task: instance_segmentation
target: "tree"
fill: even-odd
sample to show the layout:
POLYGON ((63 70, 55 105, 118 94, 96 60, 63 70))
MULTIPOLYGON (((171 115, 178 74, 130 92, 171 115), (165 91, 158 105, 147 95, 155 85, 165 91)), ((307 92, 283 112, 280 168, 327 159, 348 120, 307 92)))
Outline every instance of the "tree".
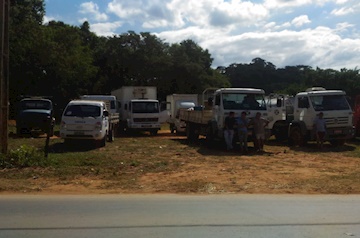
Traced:
MULTIPOLYGON (((44 1, 40 0, 11 0, 10 4, 9 37, 9 49, 10 53, 9 66, 9 96, 11 105, 15 105, 19 99, 19 95, 32 94, 35 92, 34 85, 36 85, 36 81, 44 76, 43 70, 39 62, 40 61, 37 50, 42 48, 43 32, 42 20, 45 14, 44 1)), ((14 116, 13 106, 11 108, 11 116, 14 116)))

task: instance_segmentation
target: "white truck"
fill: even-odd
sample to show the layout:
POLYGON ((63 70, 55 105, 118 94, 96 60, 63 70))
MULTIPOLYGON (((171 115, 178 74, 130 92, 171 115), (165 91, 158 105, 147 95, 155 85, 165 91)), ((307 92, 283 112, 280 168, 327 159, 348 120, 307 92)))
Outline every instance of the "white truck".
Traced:
POLYGON ((120 88, 111 92, 111 96, 112 95, 116 96, 118 103, 120 115, 120 130, 128 132, 129 131, 148 131, 152 135, 156 135, 161 128, 160 107, 159 102, 157 99, 157 88, 152 86, 124 86, 120 88))
POLYGON ((60 136, 68 145, 71 141, 78 140, 94 140, 98 146, 105 146, 106 141, 112 142, 114 139, 114 134, 115 124, 119 122, 118 114, 110 114, 105 102, 101 101, 85 100, 72 100, 67 105, 62 116, 60 128, 60 136))
POLYGON ((327 90, 321 87, 314 87, 306 90, 306 91, 297 93, 293 98, 286 95, 272 95, 268 97, 267 104, 269 111, 268 118, 270 122, 268 126, 277 140, 283 140, 288 139, 291 144, 300 146, 309 141, 316 139, 313 128, 314 120, 319 113, 323 112, 327 127, 326 140, 335 145, 340 145, 344 144, 346 140, 354 137, 354 131, 352 119, 353 115, 352 110, 346 98, 346 92, 339 90, 327 90))
POLYGON ((166 97, 166 103, 167 109, 169 112, 169 117, 167 120, 168 125, 169 123, 171 133, 172 133, 176 132, 177 134, 181 133, 185 133, 186 125, 185 121, 179 119, 180 109, 188 109, 192 108, 192 109, 198 106, 198 94, 171 94, 166 97))
POLYGON ((104 101, 106 104, 108 109, 111 114, 115 115, 119 113, 118 108, 116 97, 112 95, 83 95, 79 97, 82 100, 87 100, 104 101))
MULTIPOLYGON (((179 119, 186 121, 186 133, 188 140, 193 140, 198 139, 199 135, 205 136, 208 143, 211 144, 216 139, 223 140, 223 132, 225 117, 228 116, 230 111, 235 112, 235 117, 239 117, 243 111, 247 112, 247 116, 250 118, 254 117, 257 112, 261 112, 262 116, 267 118, 267 109, 264 96, 265 96, 264 90, 251 88, 221 88, 216 90, 213 95, 213 100, 210 104, 203 108, 198 107, 201 110, 180 110, 179 119)), ((251 133, 251 129, 250 127, 249 133, 251 133)))

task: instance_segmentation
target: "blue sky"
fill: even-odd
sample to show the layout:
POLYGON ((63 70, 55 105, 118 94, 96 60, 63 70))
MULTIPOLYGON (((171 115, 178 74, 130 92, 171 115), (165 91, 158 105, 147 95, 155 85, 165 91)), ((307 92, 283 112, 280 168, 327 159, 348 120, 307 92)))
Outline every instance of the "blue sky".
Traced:
POLYGON ((343 68, 351 69, 360 68, 360 2, 356 0, 210 0, 94 0, 90 1, 82 0, 45 0, 46 14, 45 23, 51 20, 61 21, 71 25, 79 26, 85 21, 90 22, 90 30, 100 36, 109 36, 121 34, 131 30, 137 33, 144 32, 149 32, 156 35, 167 43, 177 43, 183 40, 192 39, 204 49, 208 49, 214 59, 212 67, 227 66, 233 63, 250 63, 252 59, 259 57, 274 64, 278 68, 287 66, 304 65, 325 69, 330 68, 339 70, 343 68))

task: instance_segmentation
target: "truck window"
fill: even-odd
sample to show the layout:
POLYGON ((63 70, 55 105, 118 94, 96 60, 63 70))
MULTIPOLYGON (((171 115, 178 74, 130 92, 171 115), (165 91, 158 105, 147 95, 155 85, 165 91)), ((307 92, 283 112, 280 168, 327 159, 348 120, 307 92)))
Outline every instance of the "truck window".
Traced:
POLYGON ((64 113, 65 116, 72 117, 99 117, 101 114, 101 110, 99 106, 89 105, 71 105, 67 107, 64 113))
POLYGON ((220 105, 220 95, 216 95, 215 100, 215 105, 221 106, 220 105))
POLYGON ((315 111, 322 111, 341 110, 350 110, 350 106, 346 99, 344 95, 321 95, 317 96, 311 96, 310 98, 313 108, 314 106, 315 111))
POLYGON ((156 102, 132 102, 132 112, 135 113, 159 113, 159 104, 156 102))
POLYGON ((298 100, 298 108, 309 108, 309 102, 307 97, 299 97, 298 100))
POLYGON ((20 106, 21 110, 34 109, 39 109, 50 110, 51 108, 51 103, 49 101, 39 100, 23 100, 22 102, 21 100, 20 106))
POLYGON ((231 110, 266 110, 266 105, 265 100, 263 94, 250 93, 224 93, 223 96, 223 105, 224 109, 231 110))
POLYGON ((110 108, 112 109, 116 109, 116 101, 112 100, 110 102, 110 108))

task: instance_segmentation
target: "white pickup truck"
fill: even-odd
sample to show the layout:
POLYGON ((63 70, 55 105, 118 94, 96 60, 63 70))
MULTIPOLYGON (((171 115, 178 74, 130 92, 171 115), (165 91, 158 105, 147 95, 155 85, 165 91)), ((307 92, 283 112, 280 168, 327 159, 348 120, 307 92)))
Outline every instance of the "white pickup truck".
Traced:
POLYGON ((106 103, 102 101, 80 100, 71 100, 68 104, 63 112, 60 129, 60 135, 62 139, 64 139, 65 143, 68 143, 73 140, 91 140, 95 141, 97 146, 105 146, 107 140, 111 142, 114 140, 114 128, 112 124, 117 123, 119 120, 118 115, 114 115, 110 114, 107 108, 106 103))

